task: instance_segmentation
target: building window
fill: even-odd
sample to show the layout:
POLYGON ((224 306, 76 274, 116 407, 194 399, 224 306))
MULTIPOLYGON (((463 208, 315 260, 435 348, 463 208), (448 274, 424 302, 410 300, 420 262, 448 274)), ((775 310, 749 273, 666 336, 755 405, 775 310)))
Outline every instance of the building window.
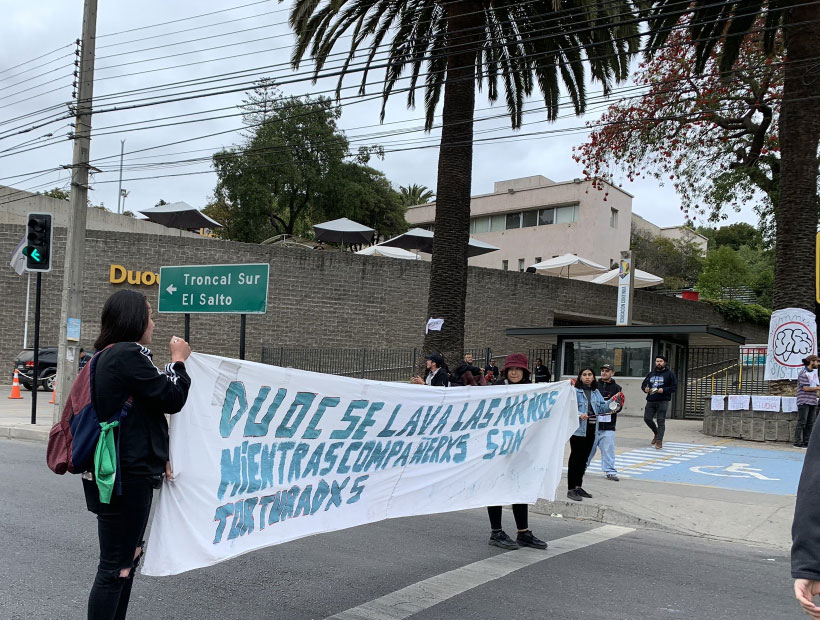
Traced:
POLYGON ((506 229, 506 214, 501 214, 499 215, 494 215, 490 217, 490 232, 502 231, 506 229))
POLYGON ((502 270, 507 271, 508 269, 508 260, 502 260, 502 270))
POLYGON ((542 262, 542 257, 535 257, 535 262, 536 264, 542 262))
POLYGON ((610 227, 615 228, 617 228, 618 222, 618 210, 613 208, 611 208, 610 213, 610 227))
POLYGON ((547 208, 539 210, 538 225, 550 225, 554 223, 554 219, 555 209, 551 208, 547 208))
POLYGON ((517 212, 515 213, 510 213, 506 214, 506 230, 521 228, 521 212, 517 212))
POLYGON ((471 219, 471 234, 481 233, 485 233, 490 231, 490 217, 486 216, 479 217, 471 219))
POLYGON ((518 262, 518 268, 519 272, 521 272, 525 271, 525 259, 521 258, 518 262))
POLYGON ((530 211, 524 211, 522 215, 522 227, 535 227, 538 223, 538 210, 532 210, 530 211))
POLYGON ((573 223, 578 221, 578 205, 569 206, 559 207, 555 209, 555 224, 573 223))
POLYGON ((652 341, 632 341, 614 340, 610 341, 594 340, 564 341, 563 352, 563 375, 576 376, 581 368, 588 367, 593 368, 597 374, 602 364, 607 363, 612 364, 617 377, 626 377, 643 378, 649 372, 652 352, 652 341))

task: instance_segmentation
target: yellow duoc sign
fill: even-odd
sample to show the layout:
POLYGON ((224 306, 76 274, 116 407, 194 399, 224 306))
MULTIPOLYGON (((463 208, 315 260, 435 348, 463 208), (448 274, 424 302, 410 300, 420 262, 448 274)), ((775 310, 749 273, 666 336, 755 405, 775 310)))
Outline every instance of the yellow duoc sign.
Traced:
POLYGON ((150 286, 159 284, 159 274, 149 271, 130 270, 121 265, 111 264, 109 274, 109 282, 113 284, 121 284, 125 283, 133 285, 145 285, 150 286))

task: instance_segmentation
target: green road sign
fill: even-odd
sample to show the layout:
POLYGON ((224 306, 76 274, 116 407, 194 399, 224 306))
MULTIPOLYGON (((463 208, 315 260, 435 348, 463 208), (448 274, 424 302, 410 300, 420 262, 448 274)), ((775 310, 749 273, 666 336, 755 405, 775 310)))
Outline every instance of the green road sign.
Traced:
POLYGON ((258 314, 265 313, 269 278, 269 264, 229 264, 227 265, 207 265, 165 266, 160 268, 159 298, 158 311, 166 313, 213 313, 258 314))

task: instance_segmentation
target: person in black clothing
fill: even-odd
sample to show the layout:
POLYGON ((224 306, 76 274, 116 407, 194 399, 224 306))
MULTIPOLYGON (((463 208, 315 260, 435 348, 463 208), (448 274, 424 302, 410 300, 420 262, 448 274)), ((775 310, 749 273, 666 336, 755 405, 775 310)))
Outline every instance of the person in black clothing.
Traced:
POLYGON ((78 370, 82 370, 83 367, 91 360, 92 356, 87 354, 84 349, 85 348, 80 348, 79 353, 78 366, 78 370))
POLYGON ((651 444, 660 450, 665 432, 665 420, 670 400, 678 387, 675 375, 667 366, 667 360, 663 355, 657 355, 655 361, 655 369, 647 375, 640 388, 647 394, 644 416, 644 421, 654 434, 651 444), (657 418, 657 425, 656 425, 653 418, 657 418))
MULTIPOLYGON (((530 547, 538 549, 547 549, 547 543, 534 536, 528 527, 528 504, 513 504, 512 509, 515 522, 518 530, 516 540, 512 540, 502 529, 502 506, 491 506, 487 507, 491 528, 491 535, 489 541, 489 545, 497 546, 503 549, 517 549, 522 546, 530 547)), ((511 354, 506 357, 501 377, 496 381, 494 385, 504 385, 529 383, 530 376, 527 357, 522 354, 511 354)))
POLYGON ((447 387, 449 386, 449 372, 443 357, 439 352, 426 356, 426 365, 427 369, 423 380, 420 376, 414 376, 410 383, 425 385, 447 387))
POLYGON ((121 290, 109 297, 103 308, 100 334, 94 346, 99 356, 96 363, 92 397, 100 420, 105 421, 120 411, 128 399, 132 399, 132 406, 115 431, 119 454, 117 475, 119 489, 112 495, 110 503, 102 503, 92 472, 83 473, 82 479, 87 507, 97 515, 100 559, 88 603, 88 620, 120 620, 126 617, 135 571, 144 549, 144 539, 154 489, 160 487, 163 474, 171 478, 168 429, 165 413, 177 413, 185 404, 191 382, 184 365, 191 349, 183 339, 173 336, 170 343, 171 362, 163 372, 154 366, 149 348, 154 328, 151 307, 144 295, 135 291, 121 290))
POLYGON ((484 370, 485 370, 485 375, 492 373, 492 377, 487 377, 488 382, 491 378, 494 381, 498 380, 500 372, 498 367, 492 359, 490 359, 487 365, 484 370))
POLYGON ((534 383, 547 382, 551 382, 551 374, 548 368, 543 364, 543 360, 540 358, 536 358, 536 365, 534 371, 534 383))
POLYGON ((820 620, 820 608, 814 601, 816 596, 820 595, 820 439, 815 432, 810 438, 799 483, 792 529, 791 574, 795 580, 794 587, 795 596, 807 615, 820 620))
POLYGON ((458 366, 453 374, 451 383, 457 385, 470 385, 474 386, 479 385, 487 385, 481 369, 473 364, 474 359, 472 354, 468 353, 464 357, 462 364, 458 366))

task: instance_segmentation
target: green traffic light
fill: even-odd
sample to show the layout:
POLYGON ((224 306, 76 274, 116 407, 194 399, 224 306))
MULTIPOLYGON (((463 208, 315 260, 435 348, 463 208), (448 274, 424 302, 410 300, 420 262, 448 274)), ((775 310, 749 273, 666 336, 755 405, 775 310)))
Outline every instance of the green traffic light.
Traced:
POLYGON ((34 248, 30 253, 30 256, 33 260, 37 262, 41 262, 42 257, 38 249, 34 248))

